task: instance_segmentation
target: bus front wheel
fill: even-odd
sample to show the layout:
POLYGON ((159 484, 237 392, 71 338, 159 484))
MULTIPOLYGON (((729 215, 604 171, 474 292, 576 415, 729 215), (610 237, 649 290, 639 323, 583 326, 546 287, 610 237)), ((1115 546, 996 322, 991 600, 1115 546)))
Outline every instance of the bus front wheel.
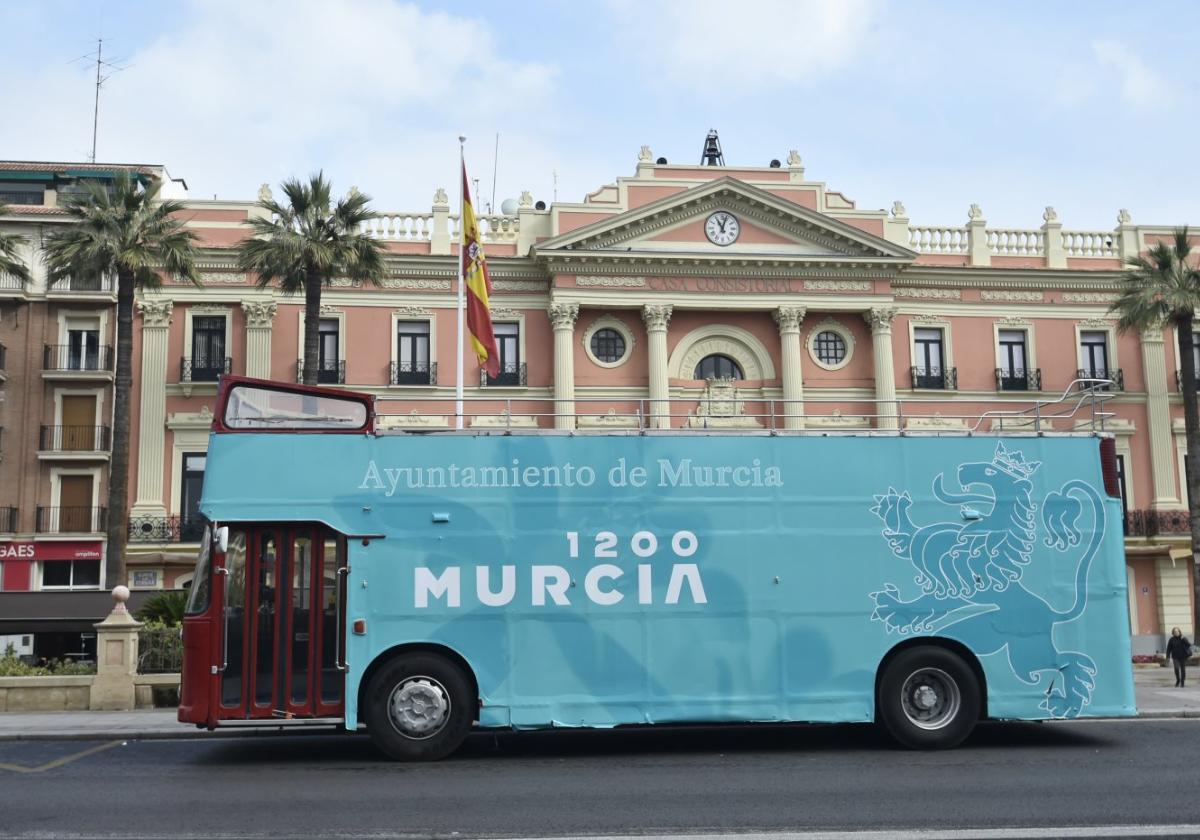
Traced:
POLYGON ((955 653, 940 647, 922 646, 901 651, 887 666, 880 681, 877 699, 877 719, 897 742, 911 749, 945 749, 957 746, 970 734, 978 720, 981 703, 979 682, 971 668, 955 653))
POLYGON ((395 760, 428 761, 444 758, 460 746, 470 731, 473 717, 469 683, 461 668, 443 657, 429 653, 410 653, 400 655, 383 665, 371 678, 365 695, 364 716, 371 739, 386 754, 395 760))

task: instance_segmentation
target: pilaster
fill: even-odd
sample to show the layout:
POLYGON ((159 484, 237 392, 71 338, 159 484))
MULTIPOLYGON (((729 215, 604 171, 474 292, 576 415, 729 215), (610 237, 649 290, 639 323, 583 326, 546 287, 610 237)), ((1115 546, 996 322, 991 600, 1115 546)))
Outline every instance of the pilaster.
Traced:
POLYGON ((667 340, 667 330, 673 309, 672 304, 647 304, 643 306, 642 315, 647 331, 648 341, 648 366, 650 403, 649 410, 649 424, 651 428, 667 429, 671 427, 670 409, 668 400, 669 394, 667 340))
POLYGON ((1143 331, 1140 336, 1143 368, 1147 392, 1148 443, 1151 451, 1152 484, 1154 492, 1151 505, 1153 509, 1177 509, 1182 505, 1177 494, 1174 471, 1173 440, 1167 384, 1167 367, 1165 355, 1163 326, 1157 325, 1143 331))
POLYGON ((165 412, 168 341, 173 301, 156 299, 137 302, 137 308, 142 316, 142 344, 139 436, 137 441, 138 463, 136 493, 131 515, 161 517, 166 515, 163 487, 166 416, 165 412))
POLYGON ((870 309, 862 315, 871 329, 874 375, 876 385, 877 415, 876 426, 880 429, 899 429, 898 406, 896 399, 895 374, 892 347, 892 323, 898 308, 890 306, 879 306, 870 309))
POLYGON ((246 376, 271 379, 271 340, 273 319, 277 308, 275 301, 251 300, 241 302, 246 318, 246 376))
POLYGON ((806 306, 784 306, 776 309, 773 314, 779 330, 781 346, 784 429, 804 429, 803 383, 802 378, 802 357, 800 339, 801 325, 806 313, 806 306))
POLYGON ((555 429, 573 430, 575 426, 574 381, 574 329, 580 307, 575 303, 553 303, 549 308, 549 316, 554 330, 554 371, 555 429))

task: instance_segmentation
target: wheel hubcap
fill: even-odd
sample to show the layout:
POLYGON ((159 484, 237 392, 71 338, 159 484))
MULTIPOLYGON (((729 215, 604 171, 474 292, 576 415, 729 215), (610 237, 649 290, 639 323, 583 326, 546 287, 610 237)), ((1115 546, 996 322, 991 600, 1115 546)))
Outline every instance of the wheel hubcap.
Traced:
POLYGON ((905 681, 901 690, 901 700, 903 711, 910 722, 923 729, 934 730, 947 726, 957 717, 961 706, 961 693, 957 683, 947 672, 934 668, 925 668, 912 673, 905 681))
POLYGON ((446 725, 450 715, 450 702, 448 693, 442 684, 433 678, 425 676, 408 677, 394 688, 389 699, 388 707, 391 724, 399 733, 409 738, 420 739, 432 737, 446 725))

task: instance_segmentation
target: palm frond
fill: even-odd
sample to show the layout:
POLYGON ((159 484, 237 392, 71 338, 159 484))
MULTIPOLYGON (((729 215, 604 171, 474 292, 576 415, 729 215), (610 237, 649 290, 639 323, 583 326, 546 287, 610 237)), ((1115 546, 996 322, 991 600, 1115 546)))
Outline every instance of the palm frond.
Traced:
MULTIPOLYGON (((30 273, 28 267, 17 251, 24 240, 19 234, 0 232, 0 274, 7 274, 17 278, 24 284, 30 281, 30 273)), ((12 212, 6 204, 0 202, 0 217, 12 212)))
POLYGON ((1126 269, 1120 280, 1120 293, 1108 311, 1119 316, 1118 329, 1124 331, 1150 329, 1166 321, 1177 321, 1183 317, 1192 318, 1200 305, 1200 271, 1190 263, 1191 249, 1187 227, 1175 229, 1172 241, 1158 241, 1145 252, 1127 260, 1126 269))

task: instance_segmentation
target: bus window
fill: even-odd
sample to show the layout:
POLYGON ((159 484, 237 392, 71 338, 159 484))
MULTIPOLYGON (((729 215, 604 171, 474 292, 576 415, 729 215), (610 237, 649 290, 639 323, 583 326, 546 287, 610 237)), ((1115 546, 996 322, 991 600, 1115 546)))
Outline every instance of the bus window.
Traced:
POLYGON ((277 545, 274 534, 264 533, 261 538, 259 558, 259 573, 255 624, 256 630, 255 684, 254 699, 257 705, 268 705, 272 703, 273 693, 275 630, 275 617, 277 545))
POLYGON ((295 536, 292 545, 292 612, 291 617, 292 649, 290 700, 295 703, 304 704, 308 696, 308 670, 310 635, 310 582, 312 555, 311 537, 295 536))
POLYGON ((238 383, 231 389, 225 404, 223 419, 226 428, 237 430, 270 429, 307 430, 327 430, 338 429, 352 431, 366 429, 368 421, 368 408, 364 400, 301 392, 294 392, 238 383))
POLYGON ((186 610, 187 614, 193 615, 205 612, 208 608, 210 600, 211 582, 210 568, 211 560, 211 528, 204 527, 195 571, 193 577, 193 584, 190 589, 186 610))
POLYGON ((339 573, 340 558, 344 557, 344 540, 330 536, 324 540, 324 561, 322 567, 321 619, 322 623, 320 676, 319 680, 320 700, 324 703, 339 703, 342 697, 343 676, 338 667, 340 656, 338 649, 339 636, 338 623, 340 614, 339 603, 341 595, 339 573))

